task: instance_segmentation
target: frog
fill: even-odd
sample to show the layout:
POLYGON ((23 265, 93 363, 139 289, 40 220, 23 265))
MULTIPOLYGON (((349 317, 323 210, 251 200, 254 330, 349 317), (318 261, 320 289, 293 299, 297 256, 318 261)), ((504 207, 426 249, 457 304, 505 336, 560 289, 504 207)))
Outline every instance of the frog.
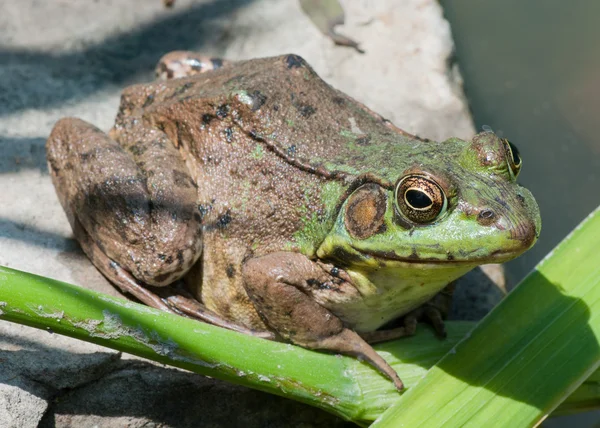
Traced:
POLYGON ((123 92, 113 128, 107 133, 78 118, 61 118, 55 125, 46 143, 49 173, 76 239, 93 264, 115 287, 145 304, 236 331, 307 348, 357 357, 388 377, 400 391, 404 386, 397 373, 371 346, 375 342, 414 334, 416 321, 428 320, 443 337, 444 313, 454 280, 481 264, 507 262, 533 246, 541 230, 540 211, 531 192, 517 183, 523 161, 515 145, 487 130, 468 140, 453 137, 438 143, 404 131, 363 104, 326 83, 302 57, 293 54, 225 63, 182 50, 159 61, 157 81, 129 86, 123 92), (393 329, 380 329, 397 318, 403 320, 393 329))

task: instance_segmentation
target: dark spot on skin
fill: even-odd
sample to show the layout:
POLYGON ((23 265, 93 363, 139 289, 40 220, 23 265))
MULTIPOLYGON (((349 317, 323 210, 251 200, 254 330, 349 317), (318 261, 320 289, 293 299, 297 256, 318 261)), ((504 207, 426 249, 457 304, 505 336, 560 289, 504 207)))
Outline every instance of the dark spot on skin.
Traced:
POLYGON ((302 105, 297 108, 302 117, 309 117, 313 114, 315 113, 316 109, 313 107, 309 105, 302 105))
POLYGON ((382 223, 380 227, 377 229, 376 234, 382 234, 386 232, 387 231, 387 227, 385 223, 382 223))
POLYGON ((152 94, 150 94, 143 103, 142 108, 145 108, 152 104, 154 100, 154 95, 152 94))
POLYGON ((232 128, 229 127, 224 130, 225 136, 227 142, 230 143, 232 142, 233 132, 232 128))
MULTIPOLYGON (((291 103, 301 116, 307 118, 316 112, 315 108, 307 104, 298 101, 296 94, 290 93, 290 99, 291 103)), ((300 96, 305 95, 301 91, 300 96)))
POLYGON ((288 69, 297 68, 304 66, 305 62, 304 59, 299 56, 294 54, 291 54, 286 57, 286 64, 288 69))
POLYGON ((207 155, 209 156, 206 156, 204 164, 205 163, 207 164, 212 163, 219 164, 219 158, 217 158, 211 155, 207 155))
POLYGON ((167 280, 171 278, 172 274, 173 273, 164 273, 166 274, 162 274, 154 276, 154 280, 157 282, 163 283, 167 280))
POLYGON ((147 151, 147 146, 141 141, 139 141, 129 147, 129 151, 135 156, 140 156, 147 151))
POLYGON ((267 99, 267 97, 259 91, 257 90, 256 90, 249 94, 249 95, 252 100, 252 105, 251 109, 252 111, 256 111, 260 109, 263 106, 267 99))
POLYGON ((219 119, 223 120, 222 119, 226 118, 230 110, 230 109, 229 105, 225 104, 223 104, 218 107, 216 111, 216 115, 219 119))
POLYGON ((519 194, 516 195, 516 196, 518 200, 521 204, 521 205, 525 205, 525 199, 523 195, 519 194))
POLYGON ((181 249, 179 252, 178 250, 177 257, 178 265, 180 266, 184 264, 184 257, 183 252, 181 249))
POLYGON ((330 271, 330 274, 335 277, 338 277, 340 273, 340 269, 334 266, 330 271))
POLYGON ((213 115, 209 114, 203 114, 202 117, 202 122, 204 125, 208 125, 214 117, 213 115))
POLYGON ((187 66, 188 64, 193 71, 201 72, 203 68, 201 62, 194 60, 189 60, 187 66))
POLYGON ((159 66, 158 67, 160 71, 159 75, 160 74, 166 73, 166 74, 169 79, 173 77, 173 72, 164 62, 160 62, 159 66))
POLYGON ((418 254, 415 248, 413 248, 411 253, 407 258, 410 260, 418 260, 420 259, 418 254))
POLYGON ((222 67, 223 65, 223 60, 219 58, 211 58, 210 61, 214 69, 217 69, 222 67))
POLYGON ((356 144, 362 146, 370 144, 371 138, 369 135, 365 135, 360 137, 356 139, 356 144))
POLYGON ((296 145, 293 144, 287 148, 287 155, 290 157, 295 157, 297 150, 297 149, 296 145))
POLYGON ((227 227, 227 226, 232 220, 231 214, 229 210, 228 210, 218 218, 217 223, 217 228, 219 229, 223 229, 227 227))
POLYGON ((253 129, 251 130, 250 130, 248 134, 251 138, 255 140, 259 138, 256 131, 253 129))
POLYGON ((274 106, 272 107, 274 111, 279 111, 279 105, 275 104, 276 105, 272 105, 274 106))
POLYGON ((318 287, 320 284, 321 283, 317 280, 313 278, 310 278, 306 280, 307 285, 309 285, 311 287, 318 287))
POLYGON ((198 212, 200 216, 200 219, 203 220, 208 213, 212 210, 212 205, 208 204, 199 204, 198 207, 198 212))
POLYGON ((344 104, 345 100, 341 97, 336 97, 338 96, 334 97, 333 96, 332 101, 333 103, 340 106, 344 104))
POLYGON ((194 212, 194 213, 193 217, 195 222, 200 223, 202 221, 202 217, 201 216, 198 212, 194 212))
POLYGON ((498 203, 504 208, 508 211, 509 211, 510 213, 511 209, 508 204, 504 200, 499 197, 495 197, 494 200, 498 203))
POLYGON ((94 160, 97 158, 101 158, 104 154, 109 153, 113 153, 122 151, 120 147, 105 146, 103 147, 97 147, 90 150, 79 155, 79 159, 83 162, 88 162, 86 161, 94 160))
POLYGON ((178 96, 186 92, 189 88, 193 87, 194 83, 193 82, 189 82, 182 85, 175 91, 174 91, 172 95, 167 98, 173 98, 178 96))
POLYGON ((233 278, 235 275, 235 268, 233 264, 229 264, 226 269, 226 274, 228 278, 233 278))
POLYGON ((174 169, 172 172, 173 176, 174 184, 179 187, 195 187, 195 184, 190 176, 184 172, 174 169))
POLYGON ((162 261, 167 263, 165 264, 171 264, 173 261, 173 256, 171 255, 167 256, 167 255, 160 253, 162 254, 158 254, 158 258, 162 261))

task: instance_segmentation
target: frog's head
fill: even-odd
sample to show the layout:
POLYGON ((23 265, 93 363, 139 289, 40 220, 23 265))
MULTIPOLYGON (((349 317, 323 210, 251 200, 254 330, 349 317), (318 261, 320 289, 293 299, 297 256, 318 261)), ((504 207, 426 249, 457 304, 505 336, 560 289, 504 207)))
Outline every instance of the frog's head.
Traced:
POLYGON ((453 267, 462 266, 464 271, 482 263, 501 263, 516 257, 531 247, 539 236, 541 225, 539 209, 531 193, 516 182, 523 162, 515 146, 488 131, 475 136, 471 142, 455 139, 440 143, 420 141, 414 143, 408 157, 405 145, 390 146, 389 159, 405 159, 393 174, 388 167, 384 176, 394 180, 367 179, 349 194, 342 205, 334 227, 322 244, 317 253, 319 257, 333 259, 343 264, 362 269, 379 269, 386 266, 453 267), (402 155, 392 153, 396 148, 404 151, 402 155))

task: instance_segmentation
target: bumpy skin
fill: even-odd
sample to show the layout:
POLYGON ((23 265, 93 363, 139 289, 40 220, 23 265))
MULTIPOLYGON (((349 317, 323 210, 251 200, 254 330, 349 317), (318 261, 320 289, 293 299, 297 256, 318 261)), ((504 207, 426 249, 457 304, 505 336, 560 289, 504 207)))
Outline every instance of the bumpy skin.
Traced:
POLYGON ((182 277, 195 296, 218 319, 252 330, 270 330, 278 337, 308 347, 363 356, 402 387, 397 375, 355 332, 372 332, 388 321, 416 309, 452 281, 480 263, 508 261, 534 244, 540 229, 539 212, 531 193, 516 184, 517 166, 508 144, 491 133, 478 134, 471 142, 454 139, 439 143, 423 140, 402 131, 361 104, 323 82, 299 56, 291 55, 237 63, 186 78, 129 87, 124 91, 116 123, 109 136, 81 120, 68 118, 58 122, 49 138, 47 148, 50 171, 58 193, 79 242, 98 268, 121 288, 149 304, 164 308, 166 303, 144 288, 146 284, 163 287, 182 277), (406 215, 399 183, 408 176, 430 183, 444 195, 438 216, 423 222, 406 215))

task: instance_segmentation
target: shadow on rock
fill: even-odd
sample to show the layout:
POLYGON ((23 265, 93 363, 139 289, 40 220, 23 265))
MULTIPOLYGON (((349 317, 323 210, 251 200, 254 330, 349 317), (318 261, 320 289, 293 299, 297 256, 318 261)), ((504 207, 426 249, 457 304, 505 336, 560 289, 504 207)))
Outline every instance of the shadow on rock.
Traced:
POLYGON ((127 82, 134 82, 141 74, 151 79, 151 73, 160 57, 167 52, 174 50, 199 49, 218 31, 223 32, 217 20, 252 2, 252 0, 215 0, 209 3, 182 8, 179 12, 150 23, 133 28, 128 32, 108 38, 101 43, 76 52, 59 54, 23 49, 0 48, 0 115, 12 114, 20 110, 61 105, 65 102, 82 99, 110 84, 122 85, 127 82))

